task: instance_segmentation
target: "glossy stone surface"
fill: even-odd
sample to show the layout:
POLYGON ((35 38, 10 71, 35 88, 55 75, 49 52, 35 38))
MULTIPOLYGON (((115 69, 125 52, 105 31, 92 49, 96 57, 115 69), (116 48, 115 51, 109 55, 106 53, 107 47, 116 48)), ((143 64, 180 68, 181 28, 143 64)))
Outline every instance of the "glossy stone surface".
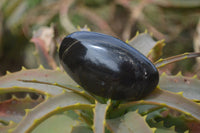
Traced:
POLYGON ((124 42, 116 38, 107 35, 94 32, 81 31, 75 32, 65 37, 61 44, 60 48, 59 53, 60 60, 62 65, 68 74, 81 86, 87 91, 91 93, 102 97, 109 98, 116 100, 136 100, 140 99, 148 94, 154 90, 158 83, 159 79, 159 75, 157 70, 155 66, 143 55, 135 49, 124 42))

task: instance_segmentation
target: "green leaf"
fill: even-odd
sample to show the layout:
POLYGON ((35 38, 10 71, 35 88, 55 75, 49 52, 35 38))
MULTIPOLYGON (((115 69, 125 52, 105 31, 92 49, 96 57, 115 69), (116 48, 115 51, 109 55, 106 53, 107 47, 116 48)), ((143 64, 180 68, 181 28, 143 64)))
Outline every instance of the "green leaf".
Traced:
POLYGON ((177 93, 180 92, 182 92, 184 97, 195 100, 200 100, 200 91, 199 87, 200 85, 200 81, 196 76, 192 77, 186 77, 182 75, 180 73, 174 76, 172 76, 166 75, 165 73, 160 76, 159 86, 164 90, 165 90, 177 93))
POLYGON ((35 128, 42 122, 46 119, 55 114, 69 110, 80 109, 84 109, 88 110, 93 108, 93 106, 88 100, 81 96, 72 92, 66 92, 64 93, 48 99, 44 102, 40 104, 34 108, 30 110, 26 110, 27 113, 26 114, 23 120, 19 123, 17 127, 13 132, 15 133, 30 132, 35 128))
POLYGON ((144 118, 136 112, 129 112, 123 116, 119 118, 111 119, 107 120, 108 127, 115 133, 134 133, 132 132, 137 133, 153 133, 154 130, 148 126, 147 122, 146 124, 145 118, 144 118))

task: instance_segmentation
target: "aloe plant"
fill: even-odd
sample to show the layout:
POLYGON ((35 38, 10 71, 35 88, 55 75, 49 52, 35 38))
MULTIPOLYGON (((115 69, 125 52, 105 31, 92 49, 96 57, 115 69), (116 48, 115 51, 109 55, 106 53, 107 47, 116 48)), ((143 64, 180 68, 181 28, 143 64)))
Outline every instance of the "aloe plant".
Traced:
MULTIPOLYGON (((72 80, 63 70, 59 65, 56 57, 52 56, 50 46, 45 44, 49 41, 42 40, 41 35, 39 35, 32 40, 35 44, 40 63, 46 66, 44 68, 41 64, 38 69, 27 69, 23 67, 21 71, 12 73, 8 72, 5 76, 0 77, 0 93, 2 97, 9 94, 13 97, 2 99, 0 103, 0 132, 5 133, 9 132, 16 133, 28 132, 37 133, 45 132, 52 133, 57 132, 62 133, 66 132, 75 133, 93 133, 129 133, 134 132, 143 133, 184 132, 193 131, 196 129, 191 126, 191 123, 198 125, 200 124, 200 107, 199 103, 200 97, 200 92, 199 88, 200 82, 196 75, 193 77, 189 77, 183 76, 180 72, 176 75, 168 75, 165 73, 161 73, 159 84, 153 92, 143 99, 138 101, 116 101, 100 97, 92 96, 72 80), (21 98, 16 97, 15 94, 25 92, 25 97, 21 98), (33 93, 37 94, 38 98, 34 99, 29 95, 33 93)), ((135 37, 127 42, 132 46, 148 57, 153 61, 157 68, 161 68, 172 62, 200 56, 200 53, 188 53, 164 59, 160 59, 162 49, 164 45, 164 41, 154 41, 148 33, 142 33, 135 36, 135 37)))

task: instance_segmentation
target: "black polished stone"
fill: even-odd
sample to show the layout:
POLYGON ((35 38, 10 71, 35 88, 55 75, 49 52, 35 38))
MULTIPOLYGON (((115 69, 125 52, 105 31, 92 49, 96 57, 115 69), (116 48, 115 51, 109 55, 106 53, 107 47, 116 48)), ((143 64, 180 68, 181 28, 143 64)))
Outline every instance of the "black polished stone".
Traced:
POLYGON ((102 97, 109 98, 116 100, 136 100, 140 99, 148 94, 154 90, 158 83, 159 79, 159 75, 157 70, 155 66, 142 54, 135 49, 124 42, 118 39, 111 36, 94 32, 80 31, 79 32, 75 32, 65 37, 61 44, 60 48, 59 53, 60 60, 62 65, 68 74, 82 87, 89 92, 102 97))

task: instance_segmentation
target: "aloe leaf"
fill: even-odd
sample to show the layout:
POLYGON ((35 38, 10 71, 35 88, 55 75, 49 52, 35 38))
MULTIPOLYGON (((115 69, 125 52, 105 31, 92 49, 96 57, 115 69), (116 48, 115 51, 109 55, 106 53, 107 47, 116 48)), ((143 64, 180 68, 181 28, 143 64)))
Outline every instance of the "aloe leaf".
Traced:
POLYGON ((200 57, 200 52, 195 52, 191 53, 186 53, 174 56, 164 59, 159 59, 156 63, 155 61, 155 66, 158 68, 164 67, 165 65, 175 62, 182 60, 191 58, 200 57))
POLYGON ((167 107, 176 110, 180 112, 182 112, 194 118, 195 120, 200 121, 200 105, 182 96, 182 94, 178 93, 176 94, 168 91, 162 90, 158 88, 156 88, 152 93, 143 99, 144 100, 130 102, 125 104, 121 104, 119 107, 119 109, 121 109, 125 108, 130 107, 137 104, 142 104, 159 105, 165 107, 167 107))
MULTIPOLYGON (((26 1, 18 0, 19 3, 18 4, 20 5, 16 5, 15 10, 14 8, 7 20, 6 25, 11 29, 15 28, 17 26, 15 25, 19 25, 21 22, 22 19, 23 21, 24 15, 24 11, 25 13, 28 7, 28 5, 26 1)), ((12 3, 11 1, 10 3, 12 3)))
POLYGON ((163 53, 163 49, 165 45, 164 40, 160 40, 159 42, 158 40, 154 48, 153 46, 153 49, 151 49, 147 56, 147 57, 151 59, 152 62, 154 62, 158 60, 162 55, 163 53))
MULTIPOLYGON (((63 90, 64 89, 57 86, 54 86, 46 84, 40 84, 24 82, 20 81, 21 80, 32 80, 34 81, 36 79, 43 82, 46 82, 59 84, 70 88, 72 86, 77 86, 77 85, 68 75, 63 72, 59 70, 46 70, 41 67, 37 69, 29 69, 31 70, 22 69, 21 71, 13 73, 9 73, 6 75, 2 77, 0 77, 0 88, 2 88, 19 87, 25 87, 39 89, 39 90, 47 93, 53 95, 61 94, 63 90)), ((1 89, 0 90, 1 93, 1 89)))
POLYGON ((41 123, 48 118, 53 115, 64 111, 78 109, 84 109, 88 110, 93 108, 94 107, 88 100, 83 97, 72 92, 65 92, 65 93, 58 95, 54 97, 51 97, 44 102, 40 104, 34 108, 30 110, 26 110, 27 113, 26 114, 23 120, 18 124, 17 128, 16 128, 12 131, 10 131, 14 133, 31 132, 35 128, 41 123))
POLYGON ((184 97, 195 100, 200 100, 200 91, 199 87, 200 85, 200 81, 196 76, 192 77, 186 77, 182 75, 180 73, 174 76, 170 76, 165 74, 162 74, 160 77, 159 85, 163 90, 167 90, 172 92, 179 93, 177 92, 182 92, 184 97))
POLYGON ((188 119, 188 117, 182 114, 183 115, 177 114, 173 116, 173 114, 171 111, 169 114, 165 116, 164 114, 162 117, 156 119, 158 120, 154 122, 153 125, 153 126, 157 128, 158 131, 172 130, 170 131, 173 132, 171 131, 176 132, 174 131, 178 132, 184 132, 188 130, 190 130, 187 125, 188 122, 192 120, 188 119), (157 122, 158 121, 160 122, 157 122))
POLYGON ((142 54, 147 56, 152 49, 157 43, 158 42, 154 41, 150 35, 146 33, 142 33, 142 34, 137 35, 127 43, 130 45, 142 53, 142 54))
POLYGON ((160 113, 164 111, 165 109, 166 111, 166 108, 158 105, 144 104, 133 104, 129 105, 129 102, 126 107, 125 105, 127 104, 122 104, 118 107, 120 108, 116 108, 112 110, 109 114, 109 118, 114 118, 118 117, 122 115, 128 111, 137 111, 140 115, 144 116, 145 115, 149 116, 147 118, 147 120, 152 118, 153 117, 157 117, 161 115, 160 113))
MULTIPOLYGON (((93 123, 94 118, 94 114, 93 110, 80 110, 79 115, 81 117, 79 117, 83 122, 84 120, 84 123, 91 127, 93 127, 93 125, 94 121, 93 123)), ((80 126, 82 126, 81 124, 80 126)))
POLYGON ((33 133, 68 133, 73 129, 71 128, 79 123, 80 122, 71 118, 65 114, 57 114, 55 115, 54 115, 49 118, 42 123, 37 126, 32 132, 33 133))
POLYGON ((54 49, 56 48, 52 48, 51 50, 51 46, 55 46, 55 44, 53 44, 54 40, 53 42, 54 32, 53 27, 42 27, 36 31, 33 32, 33 36, 31 40, 35 45, 36 49, 36 53, 37 53, 39 57, 38 58, 39 61, 38 64, 42 64, 45 68, 51 68, 56 69, 57 65, 52 55, 49 55, 53 52, 52 49, 56 50, 54 49))
POLYGON ((38 84, 36 83, 41 84, 45 84, 54 86, 64 88, 62 89, 66 89, 62 91, 64 91, 68 90, 81 95, 87 98, 93 102, 94 102, 95 98, 94 100, 94 97, 93 97, 88 93, 86 91, 82 90, 79 88, 71 86, 70 88, 65 86, 59 85, 61 84, 53 83, 45 82, 34 80, 19 80, 23 82, 35 83, 38 84))
POLYGON ((96 102, 96 105, 94 111, 94 132, 97 133, 104 133, 105 131, 106 115, 107 110, 109 105, 107 104, 102 104, 98 102, 96 102))
POLYGON ((146 122, 144 117, 143 117, 136 112, 129 112, 123 116, 119 118, 111 119, 107 120, 108 127, 115 133, 134 133, 132 132, 137 133, 153 133, 154 131, 154 129, 150 128, 146 122))
POLYGON ((161 114, 164 110, 168 110, 166 109, 161 108, 161 109, 155 111, 148 114, 146 120, 150 127, 152 127, 156 129, 155 132, 156 133, 176 133, 174 125, 170 126, 171 127, 166 127, 164 126, 164 122, 162 121, 157 122, 159 121, 155 121, 160 118, 163 118, 163 114, 161 114))
POLYGON ((93 131, 89 128, 85 126, 75 126, 74 128, 73 126, 71 133, 93 133, 93 131))
POLYGON ((22 87, 15 86, 11 87, 5 88, 0 88, 0 94, 12 93, 21 92, 27 92, 28 94, 28 92, 40 94, 46 96, 52 96, 52 94, 49 94, 44 91, 46 90, 41 90, 33 88, 26 87, 22 87))
POLYGON ((31 98, 28 94, 27 94, 25 98, 18 98, 14 96, 10 99, 5 101, 0 102, 0 120, 9 121, 11 120, 17 123, 20 121, 25 114, 25 109, 30 109, 34 107, 43 101, 43 99, 44 98, 40 97, 37 99, 36 100, 32 99, 31 98))
POLYGON ((144 97, 144 102, 149 102, 153 104, 161 104, 159 105, 169 107, 176 110, 177 110, 186 114, 190 116, 191 116, 199 121, 200 121, 200 105, 199 105, 192 101, 182 96, 182 94, 175 94, 171 92, 162 90, 157 88, 156 88, 154 92, 149 95, 145 98, 144 97))
POLYGON ((163 122, 164 121, 159 121, 161 122, 156 122, 156 126, 155 129, 156 127, 155 133, 177 133, 175 130, 175 126, 169 127, 171 128, 164 127, 163 122))
POLYGON ((7 2, 5 6, 7 8, 4 9, 4 13, 6 18, 9 18, 12 13, 13 15, 13 13, 16 9, 22 2, 24 0, 14 0, 11 2, 7 2))
POLYGON ((148 124, 152 127, 156 128, 156 133, 169 133, 184 132, 189 129, 188 128, 186 124, 187 122, 191 120, 191 118, 186 116, 186 115, 176 111, 169 109, 168 109, 163 112, 159 114, 161 115, 156 115, 157 112, 153 112, 152 114, 148 115, 146 121, 147 119, 148 124))
POLYGON ((1 0, 0 6, 1 10, 6 4, 9 0, 1 0))
POLYGON ((129 110, 134 111, 138 110, 138 113, 142 115, 147 115, 148 114, 156 111, 161 112, 160 110, 166 110, 164 108, 156 105, 134 105, 136 106, 132 106, 129 110))
POLYGON ((7 124, 9 125, 1 125, 0 123, 0 132, 3 133, 8 133, 8 129, 9 130, 17 126, 17 124, 12 121, 11 121, 7 124))
POLYGON ((9 121, 0 120, 0 125, 8 125, 9 123, 9 121))
POLYGON ((76 29, 70 20, 68 14, 69 8, 74 1, 72 0, 68 0, 66 4, 61 8, 63 9, 62 12, 59 13, 59 19, 62 26, 65 30, 67 33, 71 33, 77 31, 77 27, 76 29))

